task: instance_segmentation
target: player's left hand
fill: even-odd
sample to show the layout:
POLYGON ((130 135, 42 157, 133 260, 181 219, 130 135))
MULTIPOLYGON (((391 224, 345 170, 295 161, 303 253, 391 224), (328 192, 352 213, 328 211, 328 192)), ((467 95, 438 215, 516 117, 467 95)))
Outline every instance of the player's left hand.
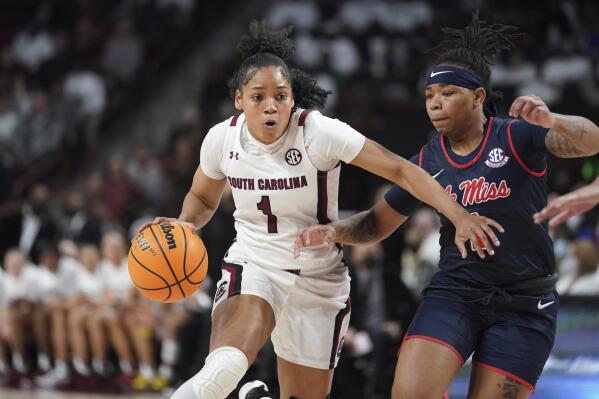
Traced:
POLYGON ((542 99, 533 94, 518 97, 511 105, 509 113, 510 117, 515 118, 521 118, 530 123, 535 125, 539 125, 546 128, 550 128, 553 126, 554 118, 552 113, 542 99))
POLYGON ((455 239, 455 243, 458 248, 463 259, 467 258, 467 251, 465 245, 466 241, 470 241, 475 250, 481 258, 485 259, 485 249, 490 255, 494 255, 493 247, 490 245, 489 240, 496 246, 500 246, 500 242, 491 226, 503 234, 504 228, 498 223, 493 220, 483 216, 466 213, 455 225, 456 230, 455 239))
POLYGON ((297 234, 294 246, 294 258, 298 258, 302 250, 306 248, 316 249, 331 246, 335 243, 335 239, 336 233, 334 228, 329 225, 314 225, 304 229, 297 234))

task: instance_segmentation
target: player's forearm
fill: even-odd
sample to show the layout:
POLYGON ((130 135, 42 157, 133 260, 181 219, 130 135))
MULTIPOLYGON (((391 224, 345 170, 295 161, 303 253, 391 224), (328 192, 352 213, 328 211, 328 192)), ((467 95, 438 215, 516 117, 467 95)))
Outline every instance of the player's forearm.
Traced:
POLYGON ((444 215, 455 225, 461 216, 468 212, 456 203, 445 191, 437 181, 421 168, 406 160, 402 159, 400 171, 395 182, 415 197, 424 202, 432 206, 444 215))
POLYGON ((591 156, 599 153, 599 127, 587 118, 578 116, 564 115, 553 113, 553 121, 550 132, 548 132, 545 141, 548 149, 555 155, 561 157, 576 157, 591 156))
POLYGON ((333 223, 332 224, 335 230, 335 241, 339 243, 352 245, 372 243, 378 242, 386 238, 384 234, 379 228, 376 217, 372 209, 357 214, 345 219, 340 220, 333 223))
POLYGON ((466 210, 458 205, 448 196, 440 185, 427 173, 419 167, 407 160, 392 153, 377 143, 367 139, 364 146, 357 157, 350 163, 394 182, 406 190, 415 197, 420 200, 429 204, 437 209, 442 213, 455 225, 460 218, 467 214, 466 210))
POLYGON ((180 220, 192 223, 197 228, 202 228, 210 220, 216 209, 211 208, 197 195, 190 190, 185 197, 181 212, 178 218, 180 220))

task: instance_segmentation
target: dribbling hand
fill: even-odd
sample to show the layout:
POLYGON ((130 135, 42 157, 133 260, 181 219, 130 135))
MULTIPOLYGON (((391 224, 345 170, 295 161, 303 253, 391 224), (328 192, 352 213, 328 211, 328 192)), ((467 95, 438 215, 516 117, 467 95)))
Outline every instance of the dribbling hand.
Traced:
POLYGON ((152 222, 148 222, 139 227, 138 231, 137 229, 137 234, 141 233, 144 229, 154 224, 159 224, 165 222, 176 223, 190 227, 195 232, 196 228, 192 223, 184 221, 175 218, 161 217, 156 217, 152 222))
POLYGON ((331 225, 314 225, 304 229, 297 234, 294 246, 294 258, 298 258, 304 248, 316 249, 331 246, 335 243, 336 231, 331 225))
POLYGON ((501 245, 492 227, 502 233, 504 232, 503 227, 492 219, 482 216, 466 213, 455 225, 456 230, 455 239, 455 243, 463 259, 467 258, 467 252, 465 244, 469 239, 477 254, 483 259, 486 257, 485 252, 486 250, 490 255, 494 255, 494 250, 490 244, 489 239, 496 246, 501 245))

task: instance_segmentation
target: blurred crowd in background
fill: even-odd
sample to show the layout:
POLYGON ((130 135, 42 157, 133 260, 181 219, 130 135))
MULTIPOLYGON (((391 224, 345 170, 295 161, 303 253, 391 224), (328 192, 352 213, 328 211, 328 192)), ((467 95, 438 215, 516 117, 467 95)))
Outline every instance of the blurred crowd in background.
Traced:
MULTIPOLYGON (((126 263, 128 244, 138 226, 158 215, 176 217, 199 162, 199 147, 208 128, 235 113, 225 82, 240 63, 234 46, 224 62, 205 57, 209 68, 198 89, 197 99, 182 107, 179 120, 164 133, 166 146, 154 146, 151 140, 129 145, 123 133, 105 135, 112 125, 152 94, 148 89, 202 40, 210 30, 236 12, 235 5, 190 0, 26 1, 0 7, 0 332, 0 384, 26 387, 101 390, 162 390, 192 376, 201 366, 208 347, 212 285, 207 281, 198 294, 183 303, 171 305, 152 304, 139 296, 129 282, 126 263), (102 156, 101 147, 123 141, 119 151, 102 156)), ((323 113, 340 119, 406 158, 417 152, 432 131, 424 109, 423 80, 430 57, 424 52, 439 42, 442 26, 463 27, 470 19, 470 11, 479 7, 482 19, 518 26, 524 34, 514 50, 502 56, 493 68, 493 87, 504 92, 500 115, 517 95, 535 93, 545 100, 552 111, 583 115, 599 122, 599 3, 592 1, 545 1, 543 6, 519 1, 412 1, 408 2, 318 0, 266 2, 265 13, 243 16, 242 33, 250 18, 263 18, 274 28, 294 25, 297 51, 292 63, 317 77, 320 84, 333 92, 323 113)), ((389 394, 396 349, 416 307, 421 290, 436 269, 439 257, 438 218, 430 208, 423 208, 382 244, 345 250, 352 272, 353 317, 332 391, 338 397, 384 397, 389 394)), ((599 217, 595 210, 552 231, 561 279, 557 287, 561 295, 599 295, 598 249, 599 217)), ((339 203, 343 216, 366 208, 381 197, 388 187, 382 180, 348 166, 342 174, 339 203)), ((209 277, 216 282, 220 275, 220 261, 235 235, 231 194, 226 193, 214 218, 201 232, 210 256, 209 277)), ((549 159, 549 192, 561 194, 594 179, 599 172, 599 159, 568 161, 549 159)), ((249 374, 276 386, 274 356, 268 346, 249 374)))

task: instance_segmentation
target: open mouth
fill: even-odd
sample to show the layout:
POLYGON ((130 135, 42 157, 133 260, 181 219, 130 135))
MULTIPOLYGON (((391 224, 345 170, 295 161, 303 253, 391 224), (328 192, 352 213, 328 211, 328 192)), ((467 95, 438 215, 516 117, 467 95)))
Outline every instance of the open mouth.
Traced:
POLYGON ((266 121, 264 125, 269 128, 273 128, 278 124, 274 121, 266 121))

